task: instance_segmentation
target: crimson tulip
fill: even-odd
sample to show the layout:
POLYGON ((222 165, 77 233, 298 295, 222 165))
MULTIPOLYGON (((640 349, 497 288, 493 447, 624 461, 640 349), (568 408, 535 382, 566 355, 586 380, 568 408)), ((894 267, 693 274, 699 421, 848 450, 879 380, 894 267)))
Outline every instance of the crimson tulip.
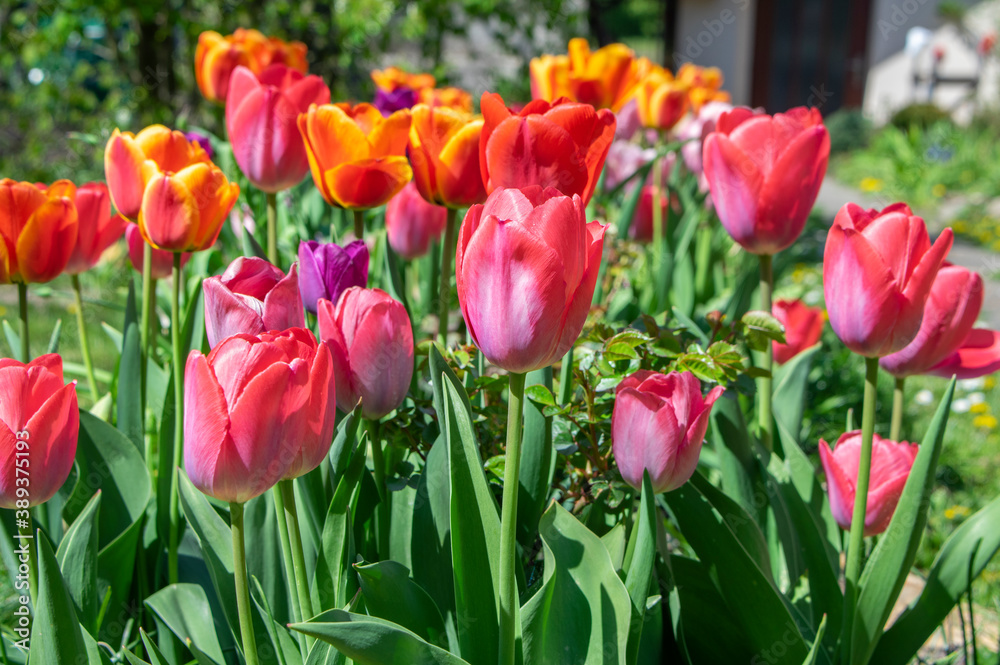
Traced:
POLYGON ((363 240, 355 240, 342 247, 332 243, 320 243, 316 241, 305 241, 300 243, 298 254, 299 288, 302 300, 306 310, 314 314, 318 313, 318 303, 322 298, 336 303, 344 291, 353 286, 363 287, 367 285, 369 266, 369 251, 363 240))
POLYGON ((501 96, 495 93, 484 93, 481 99, 481 109, 484 121, 480 142, 480 171, 488 194, 499 188, 522 188, 530 186, 553 187, 568 196, 579 195, 585 205, 592 196, 615 134, 616 118, 609 109, 596 110, 590 105, 559 100, 553 103, 542 100, 531 101, 517 114, 507 108, 501 96))
MULTIPOLYGON (((143 255, 146 242, 143 238, 137 224, 130 222, 126 224, 125 235, 130 261, 136 271, 143 273, 143 255)), ((152 248, 151 277, 155 279, 163 279, 171 276, 173 264, 173 252, 152 248)), ((181 253, 181 267, 185 265, 191 257, 191 253, 181 253)))
POLYGON ((256 75, 248 68, 239 65, 232 73, 226 105, 226 124, 235 159, 241 170, 255 187, 267 193, 275 193, 289 188, 300 182, 309 169, 309 162, 297 122, 298 115, 306 112, 311 104, 323 105, 330 101, 330 91, 319 76, 309 76, 279 63, 269 67, 256 75))
POLYGON ((388 240, 394 252, 407 259, 412 259, 425 255, 428 251, 431 242, 440 238, 447 224, 447 211, 444 207, 428 203, 420 194, 412 181, 388 203, 385 217, 388 240))
POLYGON ((459 232, 456 262, 457 291, 463 315, 472 339, 490 362, 511 372, 523 373, 551 365, 571 348, 581 332, 590 308, 599 269, 606 227, 596 222, 587 223, 583 201, 579 195, 567 196, 552 187, 527 186, 522 189, 497 188, 484 204, 470 207, 459 232))
POLYGON ((330 300, 320 300, 318 317, 320 336, 331 348, 336 379, 337 407, 344 412, 352 411, 361 399, 363 418, 376 421, 399 407, 405 398, 412 378, 414 351, 411 323, 405 307, 382 290, 352 287, 343 292, 335 306, 330 300))
POLYGON ((79 429, 79 413, 75 381, 64 384, 62 357, 57 354, 46 354, 25 364, 9 358, 0 358, 0 467, 0 508, 25 508, 47 502, 65 482, 73 468, 79 429))
POLYGON ((827 167, 831 141, 818 110, 799 107, 773 116, 756 114, 748 108, 737 108, 719 117, 714 131, 705 138, 703 150, 703 168, 720 221, 732 238, 748 251, 757 254, 772 255, 790 246, 802 232, 807 217, 815 201, 827 167))
POLYGON ((823 309, 810 307, 800 300, 776 300, 772 307, 772 313, 779 322, 784 326, 786 343, 782 344, 776 341, 772 343, 774 360, 780 364, 786 363, 800 353, 817 344, 822 334, 824 323, 823 309))
POLYGON ((671 491, 680 487, 695 473, 712 406, 725 390, 722 386, 716 386, 703 398, 699 381, 691 372, 672 372, 666 375, 646 370, 640 370, 623 379, 617 387, 611 425, 612 445, 616 463, 624 480, 636 489, 641 489, 645 470, 649 472, 653 490, 657 493, 671 491))
POLYGON ((954 242, 951 229, 946 229, 932 245, 923 220, 913 215, 909 207, 902 203, 893 204, 881 211, 867 210, 848 202, 837 214, 827 237, 823 267, 824 294, 831 327, 849 349, 866 357, 880 357, 900 351, 916 337, 924 314, 925 304, 938 271, 954 242))
MULTIPOLYGON (((918 451, 918 445, 905 442, 897 443, 874 434, 873 438, 870 477, 865 514, 864 536, 872 536, 884 532, 889 525, 918 451)), ((820 440, 819 453, 827 480, 827 489, 831 511, 836 522, 845 530, 850 530, 852 520, 862 443, 862 434, 860 429, 842 434, 832 451, 826 441, 820 440)))
POLYGON ((263 259, 255 257, 241 257, 234 260, 222 275, 207 278, 203 281, 206 331, 211 349, 226 338, 239 333, 255 335, 263 332, 305 327, 304 312, 294 263, 287 276, 279 269, 263 259))
POLYGON ((76 243, 78 234, 78 216, 75 201, 76 186, 66 180, 61 180, 48 187, 3 178, 0 182, 0 283, 43 283, 53 280, 66 269, 76 243))
POLYGON ((75 204, 77 211, 78 227, 77 240, 66 267, 66 273, 77 274, 87 271, 96 265, 104 251, 122 236, 125 230, 126 220, 119 215, 112 215, 110 199, 107 187, 104 183, 93 182, 76 187, 75 204))

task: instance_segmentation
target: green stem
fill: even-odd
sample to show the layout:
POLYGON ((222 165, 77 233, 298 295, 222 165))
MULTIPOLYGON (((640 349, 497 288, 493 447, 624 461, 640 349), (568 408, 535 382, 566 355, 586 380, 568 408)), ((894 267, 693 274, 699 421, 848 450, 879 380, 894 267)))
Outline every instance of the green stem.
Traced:
POLYGON ((277 214, 276 193, 266 193, 267 211, 267 253, 268 261, 278 267, 279 258, 277 244, 277 214))
POLYGON ((569 403, 572 395, 572 382, 573 376, 572 372, 574 355, 574 350, 572 346, 562 360, 559 382, 557 399, 557 403, 561 405, 565 405, 569 403))
POLYGON ((97 402, 99 398, 97 385, 90 351, 85 319, 83 311, 83 301, 79 275, 73 274, 71 277, 71 282, 74 293, 80 345, 85 368, 92 397, 94 402, 97 402))
POLYGON ((849 662, 852 654, 851 638, 858 593, 858 583, 861 572, 864 553, 864 531, 870 475, 877 395, 878 358, 866 358, 866 372, 862 421, 862 443, 848 547, 846 558, 845 582, 845 608, 842 640, 844 651, 844 662, 849 662))
POLYGON ((516 544, 517 506, 522 436, 523 403, 525 380, 525 374, 511 372, 509 379, 508 416, 501 525, 500 576, 500 626, 499 665, 513 665, 515 661, 518 596, 516 576, 516 544))
POLYGON ((890 440, 899 442, 901 436, 902 422, 905 409, 904 397, 905 377, 896 377, 893 398, 893 407, 891 419, 890 434, 890 440))
POLYGON ((253 630, 246 563, 244 529, 244 504, 232 502, 230 506, 231 526, 232 534, 234 575, 237 605, 243 649, 246 665, 259 665, 255 637, 253 630))
POLYGON ((20 352, 21 356, 20 360, 27 364, 30 360, 28 311, 27 298, 27 284, 19 281, 18 286, 20 329, 20 343, 21 347, 20 352))
MULTIPOLYGON (((762 369, 766 372, 766 376, 760 378, 758 383, 759 401, 759 424, 760 440, 765 449, 769 451, 773 449, 772 380, 773 360, 773 346, 769 341, 764 352, 764 363, 762 369)), ((773 275, 772 256, 764 254, 759 256, 760 264, 760 309, 770 314, 772 310, 773 275)))
POLYGON ((183 412, 184 388, 183 384, 184 362, 180 331, 181 317, 179 302, 182 279, 181 254, 176 251, 173 256, 171 311, 171 332, 173 356, 174 404, 174 437, 173 460, 171 471, 171 486, 169 498, 169 518, 170 522, 168 552, 168 579, 171 584, 178 583, 178 549, 180 533, 180 517, 178 487, 178 476, 182 458, 184 417, 183 412))
POLYGON ((454 256, 455 230, 457 214, 456 209, 448 208, 445 233, 441 247, 441 260, 440 283, 438 295, 438 316, 439 320, 438 333, 439 342, 447 346, 447 338, 450 298, 451 294, 452 260, 454 256))
POLYGON ((364 240, 365 227, 364 218, 364 210, 354 210, 354 234, 356 239, 360 240, 364 240))
MULTIPOLYGON (((147 374, 147 364, 149 360, 151 340, 152 313, 154 308, 155 280, 152 276, 152 247, 144 241, 142 277, 142 301, 140 334, 141 346, 140 385, 140 400, 143 417, 143 424, 145 424, 145 417, 147 374)), ((150 462, 150 452, 147 448, 147 461, 150 462)))
POLYGON ((385 464, 382 445, 379 435, 379 422, 369 419, 368 424, 370 444, 370 448, 373 462, 373 475, 377 488, 380 499, 385 502, 387 492, 385 474, 385 464))
POLYGON ((33 602, 37 602, 38 585, 37 576, 37 551, 36 540, 37 534, 35 531, 30 510, 26 509, 17 511, 18 537, 25 546, 28 551, 28 559, 27 563, 28 571, 29 594, 33 602))
MULTIPOLYGON (((295 584, 297 588, 300 613, 303 621, 311 619, 314 615, 307 575, 296 504, 293 480, 287 479, 279 482, 280 492, 283 498, 285 517, 290 545, 294 571, 295 584)), ((313 638, 307 638, 307 649, 312 647, 313 638)))
MULTIPOLYGON (((295 576, 292 551, 286 517, 285 503, 280 484, 272 487, 272 494, 277 522, 279 538, 286 581, 289 591, 291 603, 290 607, 292 622, 297 623, 302 621, 299 597, 295 576)), ((298 637, 300 650, 308 653, 305 646, 304 636, 299 632, 298 637)))

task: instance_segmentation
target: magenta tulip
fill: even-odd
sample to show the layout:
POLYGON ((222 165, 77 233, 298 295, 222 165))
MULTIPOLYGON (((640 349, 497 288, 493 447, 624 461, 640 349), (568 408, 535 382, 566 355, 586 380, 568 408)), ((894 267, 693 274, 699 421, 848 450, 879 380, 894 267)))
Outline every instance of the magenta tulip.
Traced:
MULTIPOLYGON (((143 267, 144 249, 147 243, 143 238, 137 224, 133 222, 129 222, 126 227, 125 234, 130 261, 136 271, 142 273, 143 267)), ((172 273, 173 258, 174 252, 152 248, 151 275, 153 279, 162 279, 170 277, 172 273)), ((191 254, 186 252, 181 254, 181 268, 189 261, 191 254)))
POLYGON ((703 168, 720 221, 732 238, 748 251, 757 254, 771 255, 789 247, 801 234, 807 217, 815 201, 827 167, 830 147, 829 136, 818 110, 800 107, 773 116, 756 115, 749 108, 737 108, 720 116, 714 132, 705 137, 703 151, 703 168))
POLYGON ((27 364, 8 358, 0 359, 0 502, 0 508, 25 508, 47 502, 66 481, 73 467, 79 429, 79 414, 75 383, 64 384, 62 358, 56 354, 47 354, 36 358, 27 364))
MULTIPOLYGON (((871 536, 884 532, 889 524, 906 482, 918 451, 918 445, 905 442, 897 443, 875 434, 873 438, 870 481, 866 506, 864 536, 871 536)), ((862 434, 860 429, 841 435, 832 451, 826 441, 820 440, 819 453, 827 480, 827 488, 831 511, 836 522, 846 531, 851 527, 862 442, 862 434)))
POLYGON ((367 285, 369 266, 369 251, 363 240, 355 240, 342 247, 332 243, 325 244, 314 241, 300 242, 298 253, 299 287, 302 300, 306 310, 314 314, 318 314, 318 303, 322 298, 336 303, 344 291, 353 286, 365 287, 367 285))
POLYGON ((909 207, 902 203, 893 204, 882 211, 864 209, 849 202, 838 213, 827 237, 823 268, 824 293, 831 327, 849 349, 866 357, 881 357, 903 349, 915 338, 920 328, 926 302, 937 273, 951 247, 953 239, 951 229, 945 229, 932 246, 923 220, 913 215, 909 207))
POLYGON ((616 463, 624 480, 636 489, 641 489, 644 471, 649 472, 653 489, 657 493, 671 491, 681 487, 693 474, 696 469, 712 406, 724 391, 724 387, 716 386, 703 398, 699 380, 689 372, 672 372, 666 375, 646 370, 640 370, 622 380, 617 389, 611 424, 612 445, 616 463))
POLYGON ((786 363, 800 353, 817 344, 822 334, 824 323, 824 315, 822 309, 810 307, 800 300, 777 300, 772 307, 772 312, 776 319, 784 326, 786 343, 773 342, 773 352, 774 360, 780 364, 786 363))
POLYGON ((403 258, 412 259, 425 255, 428 251, 431 242, 440 238, 446 226, 447 208, 429 203, 420 195, 412 180, 387 204, 385 216, 387 234, 389 243, 393 250, 403 258))
POLYGON ((583 203, 579 195, 565 196, 555 189, 532 186, 521 189, 497 188, 484 204, 471 206, 459 231, 456 264, 457 291, 463 315, 472 339, 490 362, 511 372, 522 373, 552 365, 571 348, 581 332, 590 308, 602 255, 605 226, 595 222, 587 223, 583 203))
POLYGON ((240 168, 254 186, 263 191, 273 193, 290 188, 302 180, 309 168, 307 153, 297 122, 299 114, 307 112, 311 104, 324 105, 330 102, 330 91, 320 77, 303 73, 282 64, 274 64, 260 73, 259 77, 246 67, 238 66, 231 75, 226 103, 226 124, 235 159, 240 168))
POLYGON ((377 420, 401 406, 409 388, 413 370, 414 349, 411 322, 404 306, 382 290, 351 287, 342 294, 336 305, 325 299, 320 300, 318 318, 321 338, 331 347, 336 378, 337 407, 344 412, 352 410, 361 399, 362 403, 362 415, 369 420, 377 420))

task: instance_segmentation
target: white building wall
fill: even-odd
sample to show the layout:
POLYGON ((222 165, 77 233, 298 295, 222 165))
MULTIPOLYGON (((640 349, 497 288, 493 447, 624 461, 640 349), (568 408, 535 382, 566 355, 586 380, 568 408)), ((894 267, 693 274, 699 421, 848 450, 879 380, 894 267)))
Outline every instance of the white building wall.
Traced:
POLYGON ((689 62, 703 66, 715 66, 721 69, 725 78, 724 88, 729 91, 735 104, 749 104, 751 92, 756 0, 681 0, 678 8, 676 40, 674 58, 674 63, 689 62))

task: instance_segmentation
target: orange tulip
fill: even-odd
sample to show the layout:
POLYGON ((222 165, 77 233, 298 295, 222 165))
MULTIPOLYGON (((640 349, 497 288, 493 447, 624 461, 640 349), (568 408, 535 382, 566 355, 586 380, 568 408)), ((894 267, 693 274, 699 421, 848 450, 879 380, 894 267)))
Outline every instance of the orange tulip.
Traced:
POLYGON ((78 230, 78 217, 75 202, 76 186, 66 180, 57 181, 50 187, 3 178, 0 182, 0 283, 41 283, 50 281, 63 272, 67 265, 77 240, 78 230))
POLYGON ((607 108, 617 111, 632 97, 640 80, 651 65, 647 59, 637 59, 633 51, 624 44, 610 44, 592 52, 586 39, 576 37, 569 42, 567 55, 544 55, 531 61, 529 65, 533 98, 554 101, 560 97, 566 97, 573 101, 590 104, 597 108, 607 108))
POLYGON ((460 88, 454 87, 445 87, 443 88, 427 88, 420 90, 419 98, 421 103, 433 107, 444 107, 468 113, 472 113, 472 98, 470 93, 460 88))
POLYGON ((434 108, 421 104, 412 109, 412 122, 410 127, 408 152, 417 189, 422 197, 431 203, 452 208, 463 208, 486 201, 486 193, 481 176, 479 158, 479 144, 484 120, 444 107, 434 108))
POLYGON ((370 77, 378 88, 387 92, 391 92, 403 87, 418 92, 426 88, 435 88, 436 80, 433 75, 424 73, 413 74, 393 66, 382 70, 373 70, 370 77))
POLYGON ((405 155, 411 121, 410 110, 404 109, 384 118, 374 106, 364 103, 353 106, 342 104, 311 105, 308 112, 299 115, 298 126, 305 142, 309 163, 315 184, 329 204, 355 210, 369 209, 383 205, 401 190, 412 177, 412 171, 405 155))
POLYGON ((657 67, 646 76, 639 85, 636 92, 637 109, 640 121, 644 127, 667 130, 671 128, 682 118, 688 107, 689 86, 686 82, 674 79, 668 70, 657 67))
POLYGON ((127 218, 137 220, 142 237, 155 248, 178 252, 200 251, 213 245, 224 222, 239 194, 239 185, 230 182, 196 142, 188 140, 183 133, 171 130, 161 125, 152 125, 135 135, 115 129, 105 151, 105 170, 112 200, 121 214, 127 218))
POLYGON ((731 98, 728 92, 721 90, 723 79, 722 71, 716 67, 701 67, 688 62, 681 66, 676 75, 676 80, 688 87, 688 100, 693 111, 697 113, 700 108, 706 104, 714 101, 730 103, 731 98))
POLYGON ((272 64, 283 64, 302 73, 307 73, 306 46, 300 42, 285 42, 279 39, 265 36, 257 30, 237 29, 232 35, 224 36, 214 31, 203 32, 199 37, 195 58, 195 68, 196 82, 204 97, 210 101, 223 104, 227 96, 230 76, 235 68, 241 65, 249 68, 254 74, 258 74, 272 64))

